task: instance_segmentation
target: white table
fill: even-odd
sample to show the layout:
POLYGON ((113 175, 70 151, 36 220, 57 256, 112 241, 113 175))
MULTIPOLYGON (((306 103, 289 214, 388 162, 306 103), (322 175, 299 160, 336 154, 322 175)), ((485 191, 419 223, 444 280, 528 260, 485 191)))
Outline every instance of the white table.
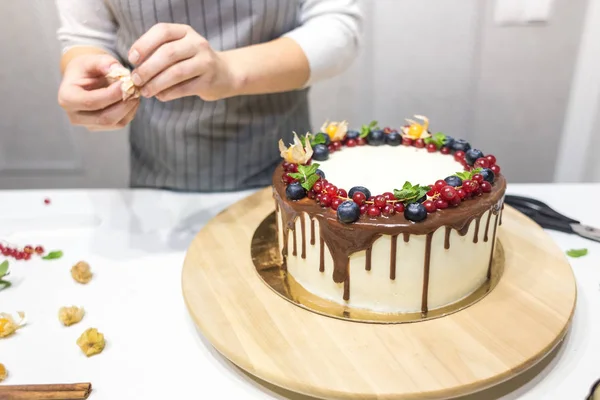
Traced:
MULTIPOLYGON (((200 195, 147 190, 126 191, 106 190, 61 191, 0 191, 0 238, 18 244, 41 244, 47 249, 64 249, 65 257, 54 261, 11 261, 13 287, 0 292, 0 311, 26 311, 29 324, 12 337, 0 340, 0 362, 5 364, 10 375, 5 384, 93 382, 92 400, 117 399, 223 399, 308 398, 259 384, 223 359, 196 330, 185 308, 180 288, 181 269, 187 245, 200 228, 219 211, 250 193, 200 195), (87 359, 74 342, 87 327, 96 327, 106 335, 107 345, 102 354, 87 359), (60 324, 57 317, 58 308, 69 303, 84 306, 86 315, 81 323, 67 328, 60 324), (80 259, 89 262, 95 275, 88 285, 76 284, 70 276, 70 267, 80 259), (44 197, 51 198, 51 205, 43 205, 44 197)), ((466 399, 583 399, 592 384, 600 375, 600 244, 571 235, 549 232, 562 249, 588 247, 589 256, 571 260, 578 284, 578 302, 571 332, 550 363, 518 379, 466 399)), ((544 199, 557 210, 591 225, 600 226, 600 211, 596 208, 600 193, 600 185, 516 185, 510 185, 509 192, 544 199)))

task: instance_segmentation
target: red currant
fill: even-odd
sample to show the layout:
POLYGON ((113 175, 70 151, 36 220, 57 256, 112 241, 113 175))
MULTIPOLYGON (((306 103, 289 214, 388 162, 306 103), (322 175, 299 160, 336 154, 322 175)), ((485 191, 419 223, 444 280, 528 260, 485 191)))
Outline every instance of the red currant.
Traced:
POLYGON ((335 152, 336 150, 335 145, 334 147, 333 143, 329 145, 328 144, 328 149, 330 154, 335 152))
POLYGON ((44 200, 44 204, 49 205, 51 202, 50 198, 45 198, 44 200))
POLYGON ((468 197, 468 193, 463 189, 458 189, 457 192, 458 197, 462 200, 468 197))
POLYGON ((317 203, 318 201, 320 204, 323 194, 324 193, 319 193, 316 196, 317 203))
POLYGON ((333 197, 337 196, 338 192, 338 188, 334 185, 332 184, 328 184, 328 186, 326 186, 326 190, 327 194, 333 198, 333 197))
POLYGON ((310 199, 314 199, 316 198, 316 194, 314 190, 310 190, 309 192, 308 190, 307 197, 310 199))
POLYGON ((422 203, 428 213, 432 213, 436 211, 437 209, 433 201, 429 200, 426 200, 426 201, 422 203))
POLYGON ((382 194, 384 196, 386 200, 391 201, 396 200, 394 194, 390 192, 386 192, 382 194))
POLYGON ((475 174, 472 176, 472 180, 478 183, 480 183, 484 180, 482 175, 480 174, 475 174))
POLYGON ((331 207, 333 210, 337 210, 338 206, 345 200, 343 200, 339 198, 334 198, 331 202, 331 207))
POLYGON ((284 173, 282 176, 282 181, 286 184, 290 184, 298 181, 298 180, 290 176, 289 175, 288 173, 284 173))
POLYGON ((433 185, 430 186, 431 189, 427 192, 427 196, 431 197, 435 195, 436 191, 435 186, 433 185))
POLYGON ((3 256, 10 256, 10 249, 8 248, 4 248, 3 250, 2 248, 2 252, 1 250, 3 256))
POLYGON ((458 196, 457 196, 451 200, 450 200, 449 204, 455 207, 458 206, 461 202, 462 201, 460 197, 458 196))
POLYGON ((445 146, 440 149, 440 152, 445 155, 450 154, 451 151, 449 147, 445 147, 445 146))
POLYGON ((437 180, 434 185, 435 188, 437 192, 439 192, 441 191, 443 187, 447 186, 447 183, 443 180, 437 180))
POLYGON ((313 186, 313 190, 318 193, 321 193, 323 189, 323 185, 322 180, 318 180, 313 186))
POLYGON ((479 186, 479 185, 476 181, 468 180, 464 180, 462 184, 462 188, 465 192, 470 193, 476 191, 479 186))
POLYGON ((366 199, 366 197, 364 193, 362 192, 355 192, 353 195, 352 199, 355 203, 359 205, 363 205, 365 203, 366 199))
POLYGON ((31 245, 27 245, 25 246, 23 251, 26 253, 33 253, 34 251, 33 247, 31 245))
POLYGON ((368 204, 364 204, 360 206, 360 214, 364 214, 363 215, 367 212, 369 206, 368 204))
POLYGON ((334 147, 336 151, 341 150, 342 146, 342 142, 340 141, 336 141, 331 144, 334 146, 334 147))
POLYGON ((483 193, 487 193, 491 192, 492 188, 492 187, 491 183, 487 182, 488 181, 483 181, 480 185, 480 189, 481 189, 483 193))
POLYGON ((437 151, 437 146, 433 143, 428 143, 426 147, 428 152, 432 153, 437 151))
POLYGON ((501 168, 497 165, 492 165, 490 168, 490 169, 497 177, 500 173, 501 168))
POLYGON ((414 146, 418 148, 423 148, 425 147, 425 143, 423 139, 418 139, 414 142, 414 146))
POLYGON ((338 189, 337 195, 340 197, 347 198, 348 196, 347 191, 344 189, 340 189, 342 188, 338 189))
POLYGON ((412 139, 407 137, 403 137, 402 140, 402 144, 406 146, 411 146, 413 145, 413 141, 412 139))
POLYGON ((437 209, 445 209, 449 207, 448 202, 444 201, 446 200, 439 199, 434 202, 434 203, 437 209))
POLYGON ((476 168, 487 168, 490 166, 489 161, 485 158, 480 158, 476 160, 474 166, 476 168))
POLYGON ((332 202, 332 197, 327 194, 322 194, 320 202, 321 205, 325 207, 329 207, 330 206, 332 202))
POLYGON ((483 192, 481 188, 479 186, 473 193, 472 191, 472 195, 475 196, 481 196, 483 192))
POLYGON ((404 212, 404 210, 405 208, 403 203, 399 201, 394 204, 394 208, 396 212, 400 213, 404 212))
POLYGON ((14 256, 16 260, 20 260, 24 258, 24 253, 22 252, 17 252, 15 256, 14 256))
POLYGON ((295 173, 298 172, 298 164, 290 164, 289 169, 288 173, 289 172, 295 173))
POLYGON ((488 161, 490 165, 495 165, 497 160, 496 161, 496 157, 492 155, 488 155, 484 157, 488 160, 488 161))
POLYGON ((383 207, 382 212, 383 214, 387 216, 391 216, 391 215, 395 214, 395 209, 393 205, 391 204, 387 204, 383 207))
POLYGON ((380 215, 381 214, 381 210, 376 206, 375 205, 371 205, 368 207, 367 214, 372 217, 376 217, 380 215))
POLYGON ((456 161, 460 161, 464 160, 465 156, 465 152, 459 150, 454 153, 454 158, 456 161))
POLYGON ((451 200, 457 197, 458 197, 457 193, 455 188, 450 186, 445 186, 441 191, 440 193, 442 198, 446 200, 451 200))
POLYGON ((22 259, 26 260, 30 260, 31 258, 31 253, 25 253, 24 258, 22 259))
POLYGON ((354 139, 350 139, 346 142, 346 146, 349 147, 353 147, 357 146, 357 141, 354 139))
POLYGON ((366 139, 364 138, 359 137, 357 140, 357 144, 358 146, 362 146, 366 145, 366 139))
POLYGON ((381 209, 382 208, 386 205, 386 199, 383 195, 379 195, 374 198, 374 205, 379 208, 381 209))
POLYGON ((282 166, 284 170, 284 171, 289 172, 289 169, 290 163, 286 162, 285 160, 282 164, 282 166))

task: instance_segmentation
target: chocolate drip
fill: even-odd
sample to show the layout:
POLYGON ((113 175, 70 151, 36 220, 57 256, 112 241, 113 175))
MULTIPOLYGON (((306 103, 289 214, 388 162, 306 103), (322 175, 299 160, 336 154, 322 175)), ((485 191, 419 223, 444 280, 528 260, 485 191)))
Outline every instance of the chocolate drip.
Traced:
POLYGON ((311 218, 311 237, 310 244, 313 245, 315 244, 315 222, 313 218, 311 218))
POLYGON ((492 211, 490 208, 488 215, 487 221, 486 224, 484 236, 484 242, 486 242, 488 241, 488 237, 489 225, 492 213, 492 211))
POLYGON ((478 237, 480 224, 481 216, 475 219, 476 223, 475 228, 473 240, 473 243, 478 243, 478 237))
POLYGON ((445 228, 445 232, 444 247, 445 249, 449 249, 450 247, 450 241, 451 227, 447 226, 445 228))
POLYGON ((496 216, 494 224, 494 227, 492 239, 492 245, 489 262, 487 274, 487 278, 490 279, 491 277, 491 267, 492 267, 494 251, 496 239, 496 232, 498 224, 499 216, 499 214, 496 210, 495 214, 496 216))
POLYGON ((319 270, 320 272, 324 272, 324 240, 322 236, 320 238, 320 263, 319 270))
POLYGON ((371 259, 372 247, 370 247, 366 249, 366 255, 365 260, 366 258, 365 267, 366 271, 370 271, 371 269, 371 259))
POLYGON ((297 243, 296 232, 295 225, 293 229, 292 228, 293 236, 293 246, 292 255, 295 256, 297 255, 297 243))
POLYGON ((501 207, 499 221, 499 225, 502 225, 502 218, 504 207, 504 202, 503 202, 501 207))
POLYGON ((429 278, 430 266, 431 244, 433 232, 427 233, 426 240, 424 266, 423 286, 422 295, 422 302, 421 311, 423 315, 426 315, 428 311, 428 300, 429 278))
POLYGON ((345 282, 344 280, 344 288, 343 299, 346 301, 348 301, 350 297, 350 276, 348 272, 345 282))
POLYGON ((302 246, 301 251, 301 258, 304 259, 306 258, 306 246, 305 219, 304 215, 300 215, 301 229, 302 246))
POLYGON ((391 247, 390 268, 390 278, 391 280, 395 280, 396 276, 396 264, 397 240, 397 236, 399 235, 393 235, 391 238, 391 247))
POLYGON ((282 236, 283 240, 282 251, 285 270, 285 261, 288 255, 288 239, 289 231, 295 229, 294 220, 303 212, 318 220, 321 245, 321 260, 320 271, 324 271, 324 246, 327 245, 333 261, 333 280, 337 283, 346 282, 348 278, 349 258, 351 254, 370 249, 374 242, 382 235, 394 235, 403 234, 404 241, 408 242, 411 234, 420 235, 431 235, 440 227, 444 226, 452 228, 460 234, 466 234, 471 221, 487 212, 494 206, 498 206, 505 192, 506 182, 503 176, 498 177, 490 193, 484 194, 476 200, 471 202, 466 202, 459 207, 446 209, 439 212, 430 214, 426 220, 416 223, 406 220, 402 213, 395 214, 383 220, 363 217, 353 224, 341 224, 336 217, 336 213, 329 208, 322 207, 313 200, 306 198, 296 201, 288 200, 285 195, 285 184, 278 178, 284 173, 281 164, 273 175, 273 195, 278 205, 282 221, 282 236))

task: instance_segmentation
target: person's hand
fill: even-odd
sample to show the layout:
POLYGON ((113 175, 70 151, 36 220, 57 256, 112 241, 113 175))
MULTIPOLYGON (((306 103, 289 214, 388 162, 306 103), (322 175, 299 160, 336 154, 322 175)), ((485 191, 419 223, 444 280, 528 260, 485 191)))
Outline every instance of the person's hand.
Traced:
POLYGON ((237 83, 234 73, 220 53, 214 51, 210 46, 207 40, 196 32, 188 25, 160 23, 154 26, 133 44, 129 53, 129 61, 138 67, 132 72, 132 78, 135 85, 142 88, 141 95, 145 97, 150 97, 154 96, 161 101, 168 101, 187 96, 198 96, 204 100, 211 101, 229 97, 235 93, 237 83))
POLYGON ((120 65, 115 58, 107 54, 79 55, 69 62, 64 72, 64 76, 58 92, 58 103, 66 111, 72 125, 83 126, 92 131, 107 130, 113 130, 125 127, 134 117, 139 105, 139 99, 122 100, 122 92, 119 81, 110 85, 105 77, 112 65, 120 65))

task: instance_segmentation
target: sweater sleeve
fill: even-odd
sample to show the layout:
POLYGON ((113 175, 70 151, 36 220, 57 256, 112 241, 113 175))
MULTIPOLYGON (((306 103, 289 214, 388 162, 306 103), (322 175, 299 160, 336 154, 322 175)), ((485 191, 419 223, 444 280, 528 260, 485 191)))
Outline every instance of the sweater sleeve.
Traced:
POLYGON ((363 17, 359 4, 359 0, 304 0, 301 5, 300 20, 300 26, 293 30, 283 35, 296 41, 304 51, 310 65, 310 76, 306 86, 334 76, 344 71, 353 61, 357 54, 361 44, 363 17))
POLYGON ((116 46, 116 34, 118 27, 112 11, 105 0, 86 0, 82 1, 64 0, 55 0, 60 21, 60 26, 57 31, 57 36, 62 46, 63 53, 75 46, 92 46, 102 48, 117 57, 116 46))

